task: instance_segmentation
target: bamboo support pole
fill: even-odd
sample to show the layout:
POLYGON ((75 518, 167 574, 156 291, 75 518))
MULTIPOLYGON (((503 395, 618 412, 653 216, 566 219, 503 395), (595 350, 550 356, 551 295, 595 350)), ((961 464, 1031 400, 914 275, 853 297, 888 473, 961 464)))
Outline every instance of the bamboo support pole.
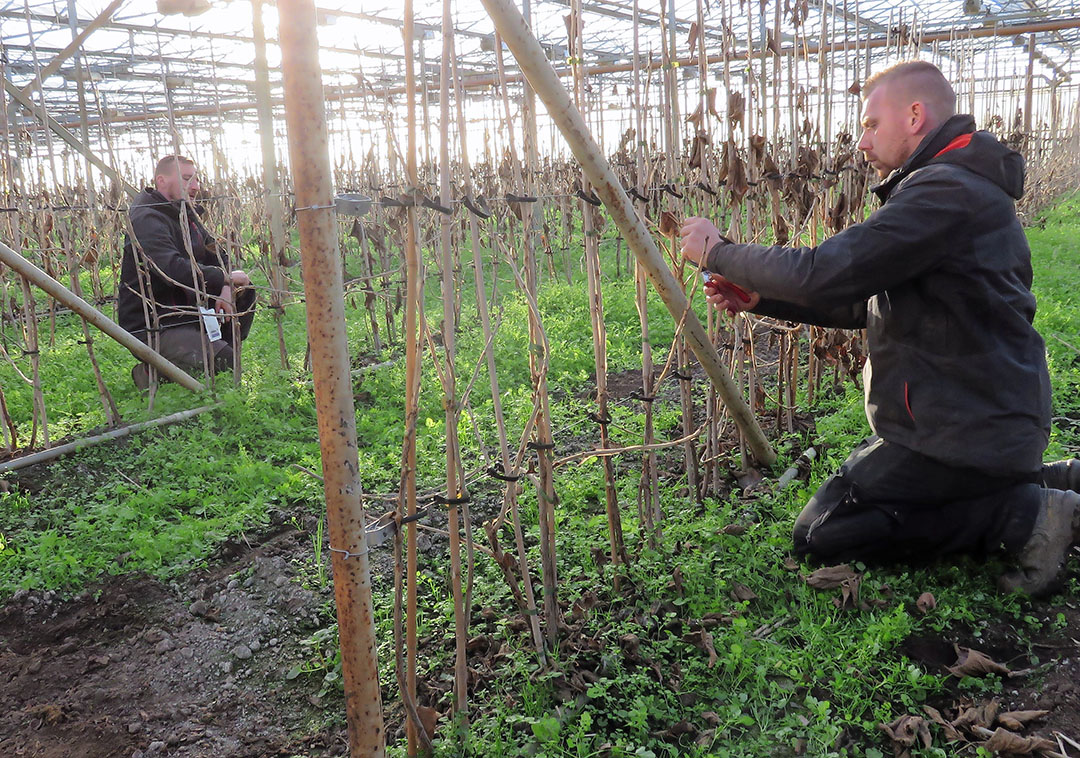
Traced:
POLYGON ((218 408, 220 404, 214 404, 171 414, 166 416, 113 429, 98 435, 55 446, 45 450, 20 456, 0 463, 0 474, 50 461, 73 452, 109 441, 122 438, 137 432, 186 420, 218 408))
MULTIPOLYGON (((442 373, 444 397, 446 446, 446 477, 447 497, 453 501, 449 505, 448 524, 451 569, 450 574, 455 626, 455 711, 463 728, 468 728, 468 664, 466 646, 468 639, 468 609, 465 605, 462 591, 460 526, 458 500, 464 501, 464 488, 459 473, 462 467, 458 429, 460 414, 455 361, 457 323, 455 308, 455 292, 453 242, 453 221, 449 215, 440 213, 440 238, 443 317, 442 331, 445 350, 444 369, 442 373)), ((443 0, 443 47, 440 95, 439 147, 440 202, 445 208, 451 205, 450 156, 450 60, 453 54, 453 23, 449 0, 443 0)))
MULTIPOLYGON (((79 269, 69 224, 63 218, 57 218, 48 211, 41 211, 39 218, 42 222, 40 229, 40 241, 43 248, 51 243, 50 234, 44 222, 48 212, 52 227, 58 234, 65 257, 71 284, 71 292, 77 297, 82 297, 79 269)), ((104 381, 95 354, 90 326, 85 318, 80 318, 87 353, 95 378, 95 382, 109 426, 116 426, 121 420, 118 409, 104 381)), ((58 183, 56 154, 51 133, 46 130, 45 135, 49 163, 54 183, 58 183)), ((47 78, 46 70, 41 70, 35 43, 30 42, 35 68, 39 71, 36 81, 40 82, 47 78)), ((51 335, 55 333, 56 300, 50 299, 50 321, 51 335)), ((48 105, 43 91, 40 95, 42 112, 48 114, 48 105)), ((36 358, 34 364, 34 380, 38 382, 36 358)), ((80 102, 85 112, 85 102, 80 88, 80 102)), ((44 252, 46 264, 51 263, 51 257, 44 252)), ((44 402, 42 397, 42 418, 44 419, 44 402)), ((64 162, 65 170, 68 163, 64 162)))
POLYGON ((1036 50, 1036 34, 1031 34, 1028 39, 1028 58, 1024 88, 1023 127, 1025 146, 1031 141, 1033 120, 1032 116, 1033 96, 1033 79, 1036 50))
MULTIPOLYGON (((418 241, 418 227, 416 207, 407 207, 405 239, 406 291, 404 337, 406 341, 406 390, 405 397, 406 419, 403 445, 402 490, 399 498, 398 517, 414 517, 417 509, 417 473, 416 442, 420 387, 420 333, 417 314, 423 303, 423 277, 418 241)), ((418 636, 417 627, 417 533, 415 521, 410 520, 405 537, 405 564, 403 577, 399 566, 396 582, 405 584, 404 667, 398 670, 399 686, 407 709, 416 709, 418 636)), ((407 182, 409 187, 418 188, 416 128, 416 80, 413 61, 414 24, 412 0, 406 0, 404 9, 405 75, 408 85, 406 100, 407 147, 405 157, 407 182)), ((406 720, 407 755, 412 758, 419 754, 422 743, 424 755, 430 753, 430 737, 415 719, 406 720)), ((399 632, 398 658, 401 653, 399 632)))
MULTIPOLYGON (((638 489, 639 519, 649 547, 656 548, 662 535, 656 452, 647 448, 655 441, 653 408, 655 386, 653 357, 649 331, 647 275, 640 261, 635 261, 634 269, 635 283, 635 304, 642 332, 642 408, 644 415, 644 424, 642 470, 638 489)), ((646 110, 643 106, 640 70, 635 66, 634 74, 633 100, 635 141, 635 183, 639 197, 645 197, 645 161, 644 156, 646 121, 646 110)), ((633 54, 635 65, 639 61, 640 41, 640 15, 639 0, 633 0, 633 54)), ((638 213, 643 219, 646 212, 646 203, 639 199, 636 203, 638 213)))
POLYGON ((739 396, 704 328, 681 291, 681 287, 664 261, 653 239, 635 212, 629 198, 599 150, 536 39, 518 10, 507 0, 483 0, 484 5, 530 83, 547 107, 548 113, 559 128, 629 246, 644 265, 655 288, 676 321, 685 319, 684 331, 692 348, 738 425, 745 433, 752 451, 761 464, 770 465, 776 460, 776 455, 743 399, 739 396))
POLYGON ((43 446, 48 449, 51 445, 48 428, 48 421, 40 374, 40 344, 37 319, 35 313, 35 302, 29 280, 24 276, 21 280, 23 295, 23 313, 25 349, 30 359, 31 367, 31 384, 33 392, 33 420, 30 443, 31 448, 36 445, 39 423, 42 430, 43 446))
POLYGON ((73 293, 56 280, 7 245, 0 243, 0 261, 43 290, 62 305, 69 308, 133 353, 136 357, 152 366, 172 381, 192 391, 203 391, 203 385, 133 336, 87 302, 73 293))
POLYGON ((278 4, 289 148, 294 177, 305 289, 309 343, 312 347, 312 365, 341 650, 346 712, 351 752, 355 756, 384 756, 385 741, 377 665, 374 617, 357 456, 356 425, 344 315, 342 273, 337 264, 337 230, 331 203, 331 176, 313 0, 281 0, 278 4))

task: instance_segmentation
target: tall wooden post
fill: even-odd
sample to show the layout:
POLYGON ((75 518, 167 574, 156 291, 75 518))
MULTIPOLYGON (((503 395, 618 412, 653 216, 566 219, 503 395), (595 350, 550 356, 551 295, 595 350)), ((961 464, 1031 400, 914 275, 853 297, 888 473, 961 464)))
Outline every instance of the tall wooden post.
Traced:
POLYGON ((378 675, 370 575, 358 466, 355 413, 345 328, 343 282, 338 253, 337 229, 332 206, 331 169, 313 0, 279 0, 280 38, 290 159, 294 179, 311 356, 340 639, 349 738, 352 756, 384 756, 385 740, 378 675))

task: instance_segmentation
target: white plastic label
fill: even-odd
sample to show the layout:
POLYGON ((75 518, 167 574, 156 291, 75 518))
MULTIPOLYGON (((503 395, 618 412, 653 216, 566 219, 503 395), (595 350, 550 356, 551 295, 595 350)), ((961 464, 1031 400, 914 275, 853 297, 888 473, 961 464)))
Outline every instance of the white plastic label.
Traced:
POLYGON ((203 325, 208 338, 212 342, 219 341, 222 337, 221 328, 215 311, 211 308, 201 307, 203 325))

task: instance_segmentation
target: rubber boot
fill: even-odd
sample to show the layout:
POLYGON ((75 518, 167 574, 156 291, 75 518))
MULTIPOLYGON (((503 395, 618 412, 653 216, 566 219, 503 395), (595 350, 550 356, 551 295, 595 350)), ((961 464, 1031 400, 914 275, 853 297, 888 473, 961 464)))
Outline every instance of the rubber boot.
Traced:
POLYGON ((138 389, 143 392, 147 392, 149 385, 149 365, 143 362, 141 362, 132 367, 131 374, 133 382, 138 389))
POLYGON ((1020 592, 1033 597, 1041 597, 1051 594, 1061 586, 1063 571, 1067 556, 1074 542, 1074 532, 1080 517, 1080 493, 1050 489, 1043 489, 1038 513, 1032 533, 1016 558, 1019 568, 999 577, 998 586, 1002 592, 1020 592))
POLYGON ((1042 465, 1041 482, 1042 486, 1050 489, 1069 490, 1080 492, 1080 459, 1070 459, 1042 465))

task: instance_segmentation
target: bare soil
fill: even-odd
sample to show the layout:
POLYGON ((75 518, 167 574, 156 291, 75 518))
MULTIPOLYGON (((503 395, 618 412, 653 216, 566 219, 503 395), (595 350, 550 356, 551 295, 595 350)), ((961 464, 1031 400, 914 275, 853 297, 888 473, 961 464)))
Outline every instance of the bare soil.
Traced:
POLYGON ((300 643, 326 622, 320 611, 325 599, 298 584, 289 558, 309 546, 305 535, 292 529, 273 533, 256 547, 229 545, 215 569, 192 575, 170 586, 145 576, 120 576, 66 601, 49 592, 19 592, 0 611, 0 755, 42 758, 94 758, 110 756, 211 756, 227 758, 284 755, 337 755, 345 753, 345 734, 338 728, 340 703, 336 693, 320 700, 321 677, 307 674, 288 680, 289 669, 305 655, 300 643))

